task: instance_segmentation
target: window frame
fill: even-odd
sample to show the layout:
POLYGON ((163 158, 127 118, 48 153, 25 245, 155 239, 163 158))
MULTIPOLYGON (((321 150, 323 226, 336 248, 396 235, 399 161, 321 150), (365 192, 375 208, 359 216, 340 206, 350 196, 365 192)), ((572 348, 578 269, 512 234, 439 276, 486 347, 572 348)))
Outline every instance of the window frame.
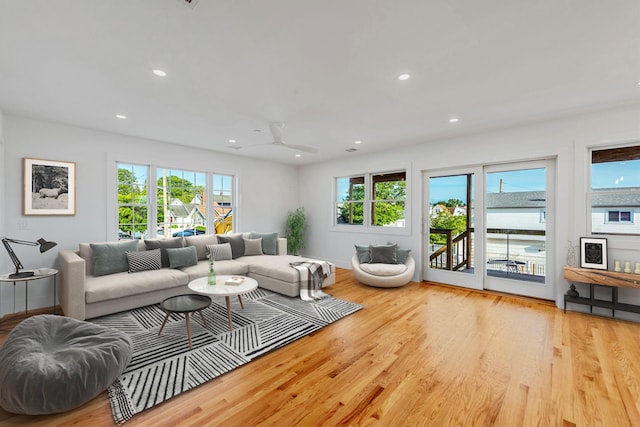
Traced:
POLYGON ((411 187, 411 172, 409 167, 401 167, 392 169, 370 172, 362 172, 337 175, 332 177, 332 202, 330 231, 343 232, 369 233, 399 235, 410 235, 411 231, 411 221, 410 217, 411 207, 411 199, 410 195, 411 187), (378 203, 388 201, 383 199, 376 200, 374 194, 374 176, 380 176, 400 173, 405 173, 405 193, 404 200, 398 200, 404 202, 404 226, 380 226, 372 224, 374 203, 378 203), (338 199, 341 195, 339 191, 339 180, 346 179, 360 178, 361 176, 364 180, 364 197, 362 200, 348 201, 338 199), (339 211, 339 206, 347 203, 363 203, 363 220, 362 224, 338 223, 339 211))
MULTIPOLYGON (((124 161, 111 158, 109 162, 112 166, 107 174, 108 182, 108 191, 115 197, 109 197, 110 202, 107 207, 110 215, 114 214, 114 219, 107 222, 107 228, 106 232, 109 240, 119 238, 119 210, 120 204, 118 198, 118 170, 120 165, 147 167, 147 195, 146 199, 147 217, 147 229, 145 233, 141 234, 140 239, 159 238, 172 238, 172 233, 168 236, 158 235, 158 199, 157 195, 158 187, 157 182, 160 170, 175 171, 185 172, 197 174, 204 174, 206 201, 205 205, 206 213, 206 234, 216 234, 214 206, 214 185, 215 177, 223 176, 223 182, 227 179, 229 201, 224 208, 230 208, 231 214, 231 231, 236 229, 237 208, 237 176, 231 173, 208 171, 198 171, 180 167, 162 166, 132 161, 124 161)), ((201 186, 198 182, 196 186, 201 186)))
POLYGON ((640 234, 640 230, 631 229, 636 224, 635 217, 639 207, 632 205, 608 206, 599 204, 594 207, 594 199, 603 195, 621 197, 630 196, 640 198, 640 186, 606 187, 598 186, 594 189, 594 164, 603 163, 611 163, 640 160, 640 141, 632 141, 626 144, 588 147, 587 165, 588 173, 588 180, 586 184, 588 195, 586 209, 588 230, 590 235, 599 236, 621 237, 620 243, 629 238, 637 239, 640 234), (609 213, 615 211, 620 213, 628 212, 630 216, 630 221, 609 221, 609 213), (608 224, 612 226, 629 227, 628 231, 612 230, 600 230, 596 227, 608 224), (596 222, 595 217, 601 219, 596 222))

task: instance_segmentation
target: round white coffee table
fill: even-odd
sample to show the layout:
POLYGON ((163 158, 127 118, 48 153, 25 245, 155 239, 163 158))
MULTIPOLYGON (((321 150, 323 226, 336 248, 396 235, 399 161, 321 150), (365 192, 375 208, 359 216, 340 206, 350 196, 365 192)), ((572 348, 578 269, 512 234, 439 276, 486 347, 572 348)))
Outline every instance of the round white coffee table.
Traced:
POLYGON ((232 330, 232 316, 230 306, 230 296, 237 296, 243 310, 244 308, 241 295, 257 289, 258 285, 257 281, 253 278, 245 277, 240 285, 228 285, 224 283, 232 277, 239 277, 241 276, 217 275, 216 286, 207 284, 208 277, 199 278, 192 281, 188 284, 189 289, 199 294, 210 296, 224 296, 226 300, 226 305, 230 330, 232 330))

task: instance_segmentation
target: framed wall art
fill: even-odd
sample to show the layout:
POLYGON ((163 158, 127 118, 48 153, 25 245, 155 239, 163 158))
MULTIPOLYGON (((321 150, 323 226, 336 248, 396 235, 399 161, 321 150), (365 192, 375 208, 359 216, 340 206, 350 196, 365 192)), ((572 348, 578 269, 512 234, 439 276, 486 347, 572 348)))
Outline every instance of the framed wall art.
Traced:
POLYGON ((606 270, 608 269, 607 248, 607 238, 594 238, 580 237, 580 266, 583 268, 589 268, 606 270))
POLYGON ((23 185, 24 215, 75 215, 75 181, 76 175, 75 162, 70 162, 24 158, 23 171, 23 185))

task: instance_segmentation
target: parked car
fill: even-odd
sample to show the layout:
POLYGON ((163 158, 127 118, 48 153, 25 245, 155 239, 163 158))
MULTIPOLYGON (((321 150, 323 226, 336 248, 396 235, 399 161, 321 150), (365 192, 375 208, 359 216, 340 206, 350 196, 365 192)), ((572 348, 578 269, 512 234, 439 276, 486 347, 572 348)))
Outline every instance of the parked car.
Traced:
POLYGON ((185 229, 185 230, 174 232, 172 236, 175 237, 184 237, 205 234, 205 230, 193 229, 185 229))

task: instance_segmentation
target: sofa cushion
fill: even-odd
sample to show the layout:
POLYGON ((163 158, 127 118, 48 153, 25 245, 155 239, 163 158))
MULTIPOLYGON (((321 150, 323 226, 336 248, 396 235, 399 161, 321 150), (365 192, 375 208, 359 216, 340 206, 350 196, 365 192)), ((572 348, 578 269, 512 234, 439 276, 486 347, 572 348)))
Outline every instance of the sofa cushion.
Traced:
MULTIPOLYGON (((321 262, 316 260, 305 258, 299 256, 287 255, 272 256, 268 255, 257 256, 243 257, 237 260, 249 263, 249 273, 268 277, 289 283, 298 283, 300 279, 298 270, 290 266, 291 262, 309 261, 321 262)), ((333 264, 330 263, 332 274, 335 270, 333 264)))
POLYGON ((239 257, 244 256, 244 242, 242 234, 228 234, 226 235, 217 235, 219 243, 230 243, 232 250, 232 258, 235 259, 239 257))
POLYGON ((214 261, 227 260, 232 260, 232 251, 230 243, 223 243, 221 244, 217 244, 207 245, 208 253, 213 257, 214 261))
POLYGON ((191 236, 185 237, 185 242, 187 246, 196 246, 198 260, 203 260, 207 259, 208 252, 207 245, 218 244, 218 240, 217 235, 213 234, 208 235, 201 235, 191 236))
POLYGON ((161 254, 160 249, 155 249, 153 250, 137 252, 139 251, 132 251, 126 252, 126 255, 128 263, 128 272, 132 273, 151 270, 157 270, 161 268, 161 254))
POLYGON ((85 299, 87 303, 94 303, 107 300, 127 297, 138 294, 141 294, 174 287, 187 285, 189 281, 189 276, 182 271, 177 269, 164 269, 144 271, 134 274, 130 274, 126 272, 97 277, 95 276, 87 276, 85 283, 85 299))
POLYGON ((169 268, 177 268, 186 266, 195 265, 198 263, 197 250, 195 246, 189 246, 181 248, 168 248, 166 249, 169 260, 169 268))
POLYGON ((251 239, 262 238, 262 250, 263 254, 268 255, 277 255, 277 244, 278 234, 277 232, 269 233, 259 233, 253 232, 249 234, 251 239))
POLYGON ((405 264, 397 264, 375 263, 365 263, 360 265, 360 268, 367 273, 377 276, 395 276, 401 274, 406 271, 407 267, 405 264))
POLYGON ((371 263, 397 264, 397 245, 393 244, 394 245, 370 245, 371 263))
POLYGON ((370 249, 369 245, 364 246, 362 245, 355 245, 356 252, 360 263, 367 263, 371 262, 370 249))
POLYGON ((137 251, 138 247, 138 240, 130 240, 126 241, 97 243, 90 243, 94 261, 93 265, 94 275, 101 276, 119 272, 124 272, 128 271, 128 264, 126 254, 129 251, 137 251))
POLYGON ((245 248, 244 255, 246 256, 250 256, 263 255, 262 246, 262 238, 251 239, 243 238, 245 248))
POLYGON ((175 237, 177 238, 157 239, 145 239, 145 245, 147 250, 156 249, 161 249, 161 259, 162 267, 165 268, 169 267, 169 258, 167 252, 167 248, 180 248, 184 247, 184 242, 182 237, 175 237))

